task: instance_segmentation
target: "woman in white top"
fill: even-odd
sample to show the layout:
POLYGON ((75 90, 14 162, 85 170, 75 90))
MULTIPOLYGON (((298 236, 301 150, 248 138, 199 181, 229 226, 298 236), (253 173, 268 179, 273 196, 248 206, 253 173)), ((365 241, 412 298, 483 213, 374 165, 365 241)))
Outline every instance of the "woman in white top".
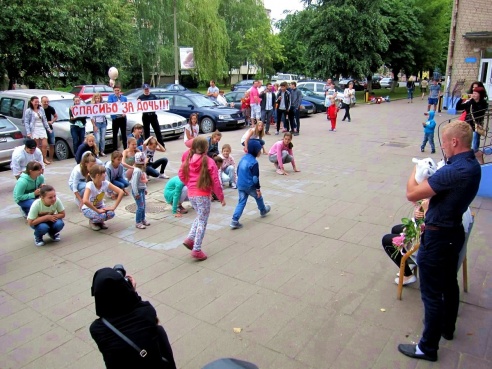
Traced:
POLYGON ((347 118, 349 122, 351 122, 350 111, 350 106, 352 102, 352 101, 355 97, 355 91, 353 88, 353 82, 349 82, 348 87, 344 89, 343 106, 342 106, 345 110, 345 114, 342 120, 344 122, 347 118))
POLYGON ((199 133, 198 118, 198 114, 196 113, 192 113, 189 119, 189 123, 185 126, 184 131, 184 141, 185 145, 190 149, 194 138, 198 137, 199 133))
POLYGON ((41 108, 39 98, 36 96, 32 96, 28 104, 28 109, 25 110, 23 122, 25 126, 26 132, 27 137, 35 140, 37 145, 41 150, 43 158, 45 164, 51 164, 51 162, 47 160, 46 156, 47 152, 47 132, 51 133, 52 131, 49 126, 47 120, 45 113, 43 108, 41 108))

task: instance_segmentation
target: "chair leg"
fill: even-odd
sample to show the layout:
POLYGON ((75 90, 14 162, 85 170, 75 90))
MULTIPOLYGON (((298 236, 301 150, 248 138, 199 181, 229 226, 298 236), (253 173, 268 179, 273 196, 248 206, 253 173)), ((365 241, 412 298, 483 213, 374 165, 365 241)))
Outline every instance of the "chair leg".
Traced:
POLYGON ((463 271, 463 286, 464 292, 468 292, 468 283, 467 266, 467 258, 466 255, 463 261, 462 267, 463 271))

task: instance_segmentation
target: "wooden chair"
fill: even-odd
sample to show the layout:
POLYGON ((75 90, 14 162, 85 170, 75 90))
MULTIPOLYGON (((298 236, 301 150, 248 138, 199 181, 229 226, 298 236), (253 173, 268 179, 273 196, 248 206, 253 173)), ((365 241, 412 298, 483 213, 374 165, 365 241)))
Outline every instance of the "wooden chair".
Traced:
MULTIPOLYGON (((458 267, 458 272, 460 267, 462 265, 463 281, 463 288, 464 292, 468 292, 468 286, 467 263, 467 244, 473 227, 474 221, 474 214, 472 214, 472 220, 468 227, 468 231, 465 235, 465 239, 464 244, 459 256, 458 267), (463 260, 461 265, 460 260, 463 260)), ((397 299, 402 300, 403 282, 404 272, 406 263, 409 258, 419 249, 420 243, 418 243, 410 250, 405 253, 402 257, 400 265, 399 281, 397 289, 397 299)), ((417 263, 413 271, 417 277, 418 268, 417 263)))

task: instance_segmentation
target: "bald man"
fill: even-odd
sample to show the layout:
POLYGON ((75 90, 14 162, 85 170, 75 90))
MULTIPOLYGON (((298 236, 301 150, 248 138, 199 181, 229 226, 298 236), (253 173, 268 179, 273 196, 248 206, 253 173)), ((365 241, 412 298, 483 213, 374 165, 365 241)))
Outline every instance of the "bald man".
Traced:
POLYGON ((448 161, 446 165, 437 171, 433 176, 419 184, 415 180, 415 167, 407 183, 407 200, 414 202, 430 197, 429 207, 425 217, 425 229, 422 236, 417 261, 420 271, 421 298, 424 304, 425 313, 424 330, 419 344, 400 344, 397 349, 406 356, 436 362, 440 339, 453 340, 459 303, 459 288, 457 278, 458 257, 464 243, 465 236, 461 217, 477 194, 481 177, 481 169, 471 148, 472 130, 470 124, 456 120, 444 127, 442 135, 442 148, 448 161))

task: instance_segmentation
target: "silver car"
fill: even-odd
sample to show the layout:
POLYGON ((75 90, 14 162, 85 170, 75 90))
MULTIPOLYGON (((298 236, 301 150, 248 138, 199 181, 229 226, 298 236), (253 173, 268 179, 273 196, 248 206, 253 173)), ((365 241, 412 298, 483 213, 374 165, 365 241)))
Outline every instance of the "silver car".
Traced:
POLYGON ((0 164, 5 164, 10 163, 12 154, 15 147, 23 145, 24 141, 24 137, 20 130, 16 127, 14 123, 10 121, 6 116, 0 115, 0 164))
MULTIPOLYGON (((57 91, 32 89, 21 89, 19 90, 10 90, 0 92, 0 114, 4 115, 10 119, 25 136, 25 128, 23 122, 23 115, 28 106, 28 102, 32 96, 36 96, 40 98, 47 95, 51 105, 55 110, 58 116, 58 120, 54 123, 53 127, 55 135, 55 152, 58 159, 62 160, 66 159, 75 154, 76 149, 74 149, 70 130, 69 113, 69 109, 73 104, 74 94, 57 91)), ((108 124, 105 139, 106 147, 112 146, 112 124, 110 116, 107 116, 108 124)), ((86 129, 86 134, 94 132, 91 120, 87 118, 85 129, 86 129)), ((85 104, 82 100, 80 104, 85 104)))

